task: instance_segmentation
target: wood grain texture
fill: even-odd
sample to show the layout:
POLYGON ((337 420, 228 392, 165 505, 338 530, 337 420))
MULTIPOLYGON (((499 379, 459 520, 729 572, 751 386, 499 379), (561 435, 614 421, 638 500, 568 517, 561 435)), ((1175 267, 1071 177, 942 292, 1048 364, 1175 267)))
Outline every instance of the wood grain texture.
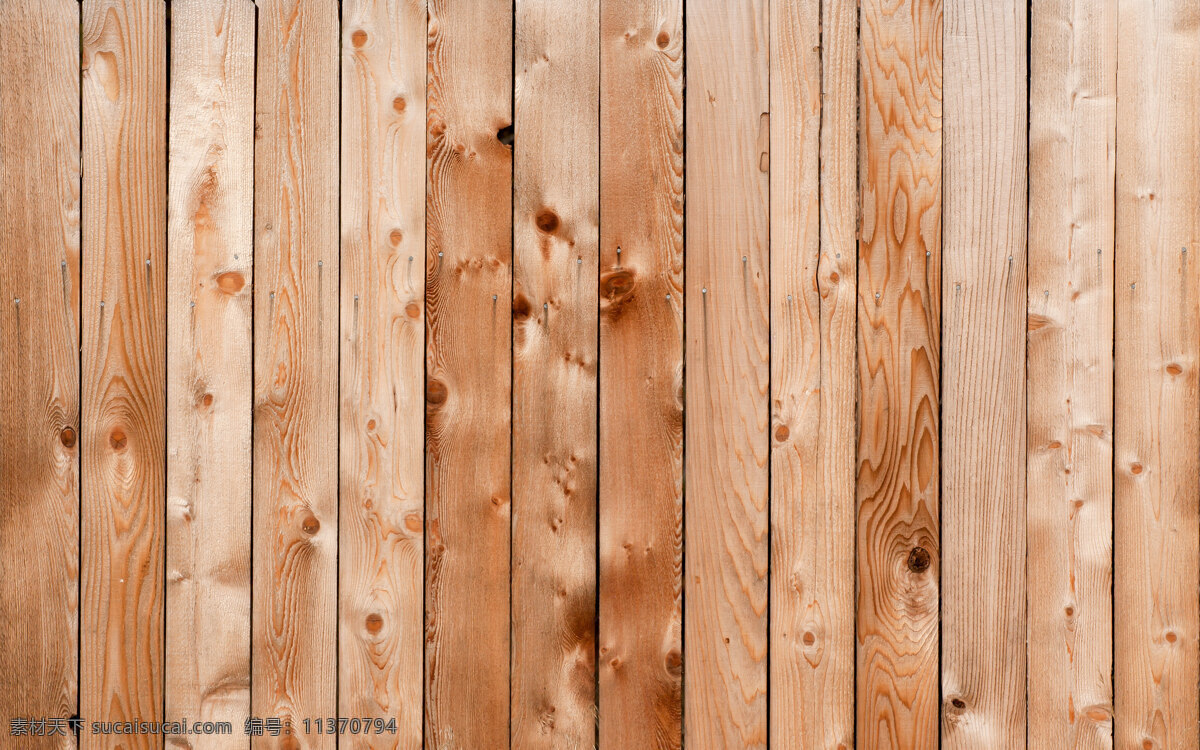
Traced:
MULTIPOLYGON (((163 712, 163 667, 166 373, 166 139, 167 77, 165 5, 161 0, 85 0, 82 7, 82 237, 83 315, 81 463, 82 503, 80 715, 90 722, 160 720, 163 712)), ((149 748, 162 741, 149 734, 124 736, 83 734, 81 747, 149 748)))
POLYGON ((1026 262, 1026 112, 1026 3, 1016 1, 946 0, 944 26, 944 176, 942 462, 942 741, 944 749, 1024 747, 1026 736, 1025 434, 1026 262))
MULTIPOLYGON (((175 0, 172 6, 169 153, 168 253, 167 456, 166 717, 229 722, 238 728, 250 714, 251 498, 251 307, 255 10, 248 0, 175 0)), ((239 734, 168 740, 167 747, 245 748, 249 740, 239 734)))
POLYGON ((769 199, 769 4, 758 0, 730 5, 721 0, 694 0, 687 7, 688 93, 686 101, 688 136, 687 165, 686 383, 687 413, 685 589, 685 733, 689 747, 766 747, 767 733, 769 365, 768 203, 769 199))
POLYGON ((682 740, 682 670, 683 290, 683 21, 681 0, 607 0, 601 3, 600 178, 600 345, 599 630, 599 748, 680 748, 682 740))
POLYGON ((860 420, 857 447, 857 736, 862 747, 921 748, 936 746, 938 733, 939 577, 942 563, 939 530, 939 438, 940 306, 942 222, 942 8, 940 0, 907 0, 897 3, 868 0, 861 5, 861 107, 859 167, 862 206, 858 279, 858 367, 860 420))
POLYGON ((1200 134, 1195 127, 1200 110, 1200 66, 1200 10, 1194 2, 1119 2, 1117 97, 1114 467, 1114 663, 1116 747, 1167 748, 1200 746, 1200 716, 1197 582, 1200 578, 1200 402, 1197 376, 1200 276, 1196 203, 1200 190, 1200 134))
POLYGON ((596 731, 596 584, 598 297, 599 0, 517 0, 515 7, 515 120, 513 244, 512 611, 511 744, 512 748, 594 748, 596 731))
POLYGON ((396 735, 342 737, 343 746, 419 748, 422 741, 424 521, 424 454, 425 85, 426 7, 422 0, 354 0, 342 4, 341 326, 339 715, 397 720, 396 735))
POLYGON ((512 5, 494 0, 434 0, 429 4, 427 149, 426 400, 426 745, 447 750, 507 747, 509 740, 511 492, 510 471, 512 301, 512 5))
MULTIPOLYGON (((0 508, 0 732, 9 733, 13 719, 72 715, 78 711, 79 419, 80 242, 79 7, 70 0, 11 0, 0 4, 0 115, 0 311, 0 508)), ((75 737, 19 737, 11 740, 29 748, 74 748, 75 737)))
POLYGON ((336 740, 329 734, 305 733, 302 719, 336 716, 337 458, 339 249, 338 244, 338 97, 339 13, 336 0, 259 0, 256 92, 254 317, 254 426, 252 715, 292 721, 292 736, 254 738, 254 747, 333 748, 336 740))
POLYGON ((779 747, 848 748, 854 747, 854 602, 856 306, 857 132, 857 7, 831 0, 810 0, 800 3, 772 3, 771 32, 771 374, 772 425, 771 480, 771 742, 779 747))
POLYGON ((1028 586, 1028 744, 1032 747, 1112 748, 1112 403, 1113 263, 1117 14, 1115 3, 1087 4, 1056 0, 1032 5, 1029 145, 1028 350, 1027 376, 1028 586))

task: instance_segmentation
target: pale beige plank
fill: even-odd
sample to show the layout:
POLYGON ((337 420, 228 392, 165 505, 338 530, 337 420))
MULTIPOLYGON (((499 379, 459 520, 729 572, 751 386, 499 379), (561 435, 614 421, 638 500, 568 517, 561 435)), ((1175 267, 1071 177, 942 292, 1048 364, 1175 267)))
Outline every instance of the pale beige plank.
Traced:
POLYGON ((1032 7, 1030 102, 1027 416, 1028 546, 1028 715, 1029 747, 1112 748, 1112 563, 1113 270, 1117 12, 1115 4, 1055 1, 1037 3, 1032 7))

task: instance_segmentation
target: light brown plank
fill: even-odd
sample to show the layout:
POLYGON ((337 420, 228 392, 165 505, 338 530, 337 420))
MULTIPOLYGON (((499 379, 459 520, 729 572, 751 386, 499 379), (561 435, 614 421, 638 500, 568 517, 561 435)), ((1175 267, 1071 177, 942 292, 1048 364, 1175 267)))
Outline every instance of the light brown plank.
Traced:
MULTIPOLYGON (((166 48, 165 4, 160 0, 85 0, 82 7, 82 109, 83 315, 81 469, 82 495, 82 595, 80 713, 88 722, 160 720, 163 712, 163 666, 166 372, 166 48)), ((82 734, 81 747, 149 748, 162 740, 147 734, 124 736, 82 734)))
POLYGON ((1026 192, 1026 3, 1020 0, 985 3, 974 0, 951 0, 945 5, 944 183, 945 231, 943 252, 942 531, 942 742, 944 748, 1023 748, 1026 736, 1025 434, 1026 192))
POLYGON ((1032 5, 1030 102, 1027 415, 1028 547, 1028 746, 1034 747, 1112 748, 1112 539, 1113 274, 1117 5, 1053 0, 1032 5))
POLYGON ((854 600, 856 312, 857 120, 857 9, 854 4, 822 0, 772 3, 771 130, 772 466, 771 494, 771 742, 779 747, 850 748, 854 745, 855 688, 854 600))
POLYGON ((596 728, 596 558, 598 290, 599 0, 517 0, 515 7, 515 127, 513 231, 513 431, 512 482, 513 510, 511 746, 515 748, 594 748, 596 728))
POLYGON ((510 485, 512 245, 512 5, 506 2, 435 0, 429 3, 427 236, 426 467, 426 745, 449 750, 505 747, 509 744, 510 588, 510 485))
POLYGON ((1200 264, 1200 220, 1195 212, 1200 191, 1200 133, 1196 126, 1200 110, 1200 9, 1195 2, 1120 1, 1118 23, 1115 320, 1114 490, 1114 663, 1116 747, 1176 748, 1200 746, 1200 662, 1197 582, 1200 578, 1200 401, 1198 387, 1200 264))
MULTIPOLYGON (((0 116, 0 325, 0 510, 0 716, 0 732, 9 735, 12 719, 72 716, 78 711, 79 399, 80 166, 79 85, 79 6, 68 0, 10 0, 0 3, 0 116)), ((28 748, 75 748, 75 737, 20 737, 10 740, 28 748)))
POLYGON ((337 457, 339 252, 338 245, 338 92, 339 16, 336 0, 258 0, 255 178, 254 351, 254 427, 252 715, 292 722, 292 736, 255 738, 254 747, 333 748, 334 736, 304 729, 303 720, 336 716, 337 457))
POLYGON ((767 739, 767 696, 769 317, 768 249, 769 147, 769 5, 761 0, 728 4, 722 0, 696 0, 689 3, 685 17, 688 49, 687 148, 686 399, 686 482, 685 733, 689 747, 765 747, 767 739))
MULTIPOLYGON (((249 0, 176 0, 172 3, 168 234, 168 290, 167 470, 166 713, 167 718, 229 722, 239 730, 250 712, 251 484, 251 306, 255 10, 249 0)), ((245 748, 249 740, 240 731, 231 735, 197 737, 188 741, 195 748, 245 748)))
POLYGON ((600 180, 600 343, 599 672, 599 747, 613 750, 679 748, 682 740, 682 631, 683 271, 683 21, 681 0, 606 0, 601 3, 600 180))
POLYGON ((342 4, 341 317, 341 373, 339 715, 397 721, 397 734, 343 739, 362 746, 420 748, 422 740, 423 591, 424 559, 423 451, 425 214, 425 3, 400 0, 351 0, 342 4))
POLYGON ((905 0, 899 3, 868 0, 861 6, 861 119, 859 167, 862 206, 858 274, 858 375, 860 391, 857 455, 857 736, 862 747, 935 748, 938 734, 938 634, 941 545, 939 537, 939 443, 940 289, 942 226, 942 102, 941 15, 938 0, 905 0))

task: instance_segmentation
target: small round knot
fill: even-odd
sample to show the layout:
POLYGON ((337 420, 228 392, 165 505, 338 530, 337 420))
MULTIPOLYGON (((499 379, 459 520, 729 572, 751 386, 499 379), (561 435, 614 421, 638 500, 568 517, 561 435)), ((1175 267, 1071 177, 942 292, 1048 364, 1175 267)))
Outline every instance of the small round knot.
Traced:
POLYGON ((915 573, 922 573, 930 567, 931 558, 929 552, 924 548, 919 546, 912 549, 907 558, 906 564, 909 570, 915 573))
POLYGON ((317 518, 310 513, 301 521, 301 527, 304 532, 310 536, 316 535, 320 528, 320 524, 317 518))
POLYGON ((59 438, 62 445, 67 448, 71 448, 75 445, 77 438, 75 430, 71 427, 65 427, 60 432, 59 438))

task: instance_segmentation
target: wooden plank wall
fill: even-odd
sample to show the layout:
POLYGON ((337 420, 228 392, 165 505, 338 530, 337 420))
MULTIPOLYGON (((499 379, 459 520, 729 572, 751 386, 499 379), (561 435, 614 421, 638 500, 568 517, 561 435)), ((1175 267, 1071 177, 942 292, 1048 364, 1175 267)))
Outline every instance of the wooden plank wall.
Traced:
POLYGON ((0 0, 0 699, 2 747, 245 748, 1191 748, 1200 744, 1200 265, 1199 6, 1189 1, 712 0, 0 0), (190 721, 225 723, 227 734, 203 735, 190 721))

